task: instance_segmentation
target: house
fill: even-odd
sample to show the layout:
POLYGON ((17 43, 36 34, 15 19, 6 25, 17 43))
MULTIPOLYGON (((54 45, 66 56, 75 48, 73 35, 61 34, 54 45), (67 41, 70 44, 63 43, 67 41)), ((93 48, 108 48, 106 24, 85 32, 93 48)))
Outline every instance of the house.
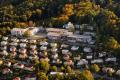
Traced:
POLYGON ((12 42, 8 44, 11 46, 17 46, 19 44, 16 42, 12 42))
POLYGON ((73 51, 77 51, 79 48, 79 46, 72 46, 71 49, 73 51))
POLYGON ((28 41, 30 42, 29 43, 33 44, 31 43, 35 44, 37 41, 32 39, 28 41))
POLYGON ((7 50, 7 46, 2 46, 1 48, 0 46, 0 50, 3 50, 1 51, 6 50, 7 50))
POLYGON ((25 43, 29 42, 28 41, 27 39, 20 39, 20 42, 25 43))
POLYGON ((108 72, 114 73, 116 71, 112 68, 108 67, 103 67, 102 70, 104 73, 110 73, 108 72))
POLYGON ((70 56, 66 54, 63 56, 63 59, 67 61, 68 59, 69 61, 70 56))
POLYGON ((6 56, 8 55, 8 52, 6 50, 2 50, 4 51, 0 52, 1 55, 6 56))
POLYGON ((62 54, 69 54, 69 50, 65 49, 63 49, 62 52, 62 54))
POLYGON ((11 53, 12 52, 16 52, 16 47, 12 46, 10 48, 11 53))
POLYGON ((49 43, 45 41, 41 41, 40 44, 40 45, 47 46, 48 44, 49 43))
POLYGON ((20 36, 22 36, 25 32, 26 31, 29 29, 25 28, 27 29, 17 28, 13 28, 11 31, 11 35, 20 36))
POLYGON ((57 47, 57 43, 50 43, 50 46, 53 47, 57 47))
POLYGON ((80 25, 76 24, 77 25, 74 25, 76 29, 80 29, 80 25))
POLYGON ((38 56, 36 55, 31 55, 33 56, 28 56, 29 59, 32 60, 38 59, 38 56))
POLYGON ((15 38, 11 38, 11 41, 14 42, 19 42, 19 39, 15 38))
POLYGON ((32 66, 26 66, 25 65, 24 70, 31 71, 35 70, 34 69, 34 67, 32 66))
POLYGON ((23 54, 27 52, 27 49, 23 48, 20 48, 19 51, 19 53, 23 53, 23 54))
POLYGON ((1 45, 4 46, 5 46, 9 43, 6 41, 1 41, 1 45))
POLYGON ((57 48, 53 48, 52 47, 51 52, 56 53, 58 49, 57 48))
POLYGON ((81 41, 85 43, 86 43, 92 40, 92 37, 88 35, 74 35, 76 36, 76 40, 79 42, 81 42, 81 41))
POLYGON ((84 52, 88 53, 92 52, 92 49, 89 47, 84 47, 83 50, 84 52))
POLYGON ((41 46, 40 49, 41 50, 45 51, 46 49, 47 51, 47 47, 45 46, 41 46))
POLYGON ((98 57, 105 57, 107 53, 105 52, 101 52, 101 54, 100 52, 98 57))
POLYGON ((35 33, 39 32, 39 28, 37 27, 30 27, 28 28, 13 28, 11 31, 11 35, 19 36, 23 36, 26 31, 30 31, 31 35, 31 36, 37 34, 35 33))
POLYGON ((21 59, 25 59, 29 56, 25 53, 21 53, 23 54, 19 54, 19 58, 21 59))
POLYGON ((38 54, 37 50, 33 49, 31 50, 29 50, 29 52, 31 55, 35 55, 38 54))
POLYGON ((65 65, 69 65, 70 66, 74 65, 74 62, 72 60, 68 60, 64 62, 65 65))
POLYGON ((21 48, 23 48, 27 47, 26 43, 21 43, 19 44, 21 48))
POLYGON ((8 39, 8 37, 4 37, 6 36, 2 37, 2 40, 7 41, 8 39))
POLYGON ((117 58, 116 60, 116 57, 111 57, 113 58, 108 58, 104 60, 107 62, 116 62, 117 58))
POLYGON ((78 61, 77 65, 76 63, 77 67, 78 67, 82 65, 84 65, 88 64, 88 61, 85 59, 80 59, 82 60, 78 61))
POLYGON ((74 29, 75 28, 73 24, 70 22, 68 22, 68 24, 63 25, 63 28, 68 29, 73 28, 74 29))
POLYGON ((9 61, 7 62, 5 62, 4 65, 9 67, 13 64, 9 61))
POLYGON ((83 35, 88 35, 94 37, 97 35, 93 32, 84 32, 83 35))
POLYGON ((58 58, 58 54, 57 53, 53 55, 51 55, 52 60, 53 59, 57 59, 58 58))
POLYGON ((21 80, 21 78, 20 77, 16 77, 12 80, 21 80))
POLYGON ((55 64, 61 64, 63 62, 59 60, 61 59, 55 59, 57 60, 53 59, 55 60, 50 61, 50 63, 55 64))
POLYGON ((13 65, 13 67, 23 69, 24 68, 24 64, 16 63, 13 65))
POLYGON ((15 58, 17 54, 16 52, 12 52, 11 54, 10 52, 10 57, 15 58))
POLYGON ((28 30, 30 31, 31 35, 29 36, 35 35, 40 31, 39 27, 29 27, 28 30))
POLYGON ((57 33, 49 32, 47 35, 48 39, 53 40, 57 40, 61 39, 61 34, 57 33))
POLYGON ((94 45, 96 41, 94 40, 92 40, 88 42, 90 45, 94 45))
POLYGON ((77 57, 74 57, 75 62, 76 60, 79 61, 81 57, 79 54, 77 57))
POLYGON ((12 69, 6 68, 5 67, 2 71, 2 74, 5 74, 14 73, 10 70, 12 69))
POLYGON ((63 48, 68 48, 69 46, 70 45, 62 44, 61 46, 61 50, 63 48))
POLYGON ((92 59, 94 57, 92 55, 88 55, 87 54, 86 59, 92 59))
POLYGON ((59 33, 61 35, 67 31, 66 29, 54 28, 46 28, 46 32, 49 33, 59 33))
POLYGON ((116 75, 120 76, 120 70, 117 70, 116 73, 116 75))
POLYGON ((51 72, 48 74, 53 75, 59 74, 62 75, 65 73, 61 72, 51 72))
POLYGON ((34 50, 35 49, 38 47, 35 45, 30 45, 30 48, 34 50))
POLYGON ((103 63, 103 59, 93 59, 95 60, 91 60, 91 62, 92 64, 97 63, 103 63))

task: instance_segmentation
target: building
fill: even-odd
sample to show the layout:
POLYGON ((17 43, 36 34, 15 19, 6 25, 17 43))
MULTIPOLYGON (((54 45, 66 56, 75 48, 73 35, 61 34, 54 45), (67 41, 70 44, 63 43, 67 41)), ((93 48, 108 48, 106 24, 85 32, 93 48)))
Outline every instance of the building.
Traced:
POLYGON ((31 36, 37 34, 35 33, 39 32, 39 28, 37 27, 30 27, 28 28, 13 28, 11 31, 11 35, 19 36, 23 36, 26 31, 30 31, 31 35, 31 36))
POLYGON ((18 28, 13 28, 11 31, 11 35, 20 36, 22 36, 25 32, 26 30, 27 32, 27 27, 26 29, 18 28))

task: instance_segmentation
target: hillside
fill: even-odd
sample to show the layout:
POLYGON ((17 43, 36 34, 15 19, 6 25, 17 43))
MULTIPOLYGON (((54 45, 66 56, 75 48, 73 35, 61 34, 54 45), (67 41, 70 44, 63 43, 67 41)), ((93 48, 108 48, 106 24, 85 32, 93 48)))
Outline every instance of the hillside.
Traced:
POLYGON ((112 37, 119 43, 120 39, 120 7, 119 0, 1 0, 0 15, 0 34, 6 34, 6 31, 8 34, 10 30, 15 27, 27 27, 28 25, 28 21, 32 21, 38 26, 42 25, 46 27, 52 26, 55 27, 60 27, 64 24, 70 21, 71 22, 75 24, 89 24, 94 25, 98 28, 100 39, 101 42, 108 41, 109 38, 112 37))

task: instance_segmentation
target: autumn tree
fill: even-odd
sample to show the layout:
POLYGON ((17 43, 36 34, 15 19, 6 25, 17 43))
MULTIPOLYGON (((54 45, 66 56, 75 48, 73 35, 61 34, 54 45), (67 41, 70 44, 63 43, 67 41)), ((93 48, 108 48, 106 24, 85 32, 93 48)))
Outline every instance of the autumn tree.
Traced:
POLYGON ((94 78, 92 74, 89 70, 85 70, 81 73, 83 80, 94 80, 94 78))
POLYGON ((118 49, 119 48, 119 44, 115 38, 114 37, 110 37, 106 42, 106 48, 109 49, 118 49))
POLYGON ((95 72, 99 72, 100 70, 99 66, 97 64, 93 64, 92 66, 91 64, 91 70, 95 72))
POLYGON ((89 1, 87 2, 88 1, 84 2, 79 2, 79 3, 75 5, 75 12, 76 22, 81 23, 92 23, 93 22, 93 18, 100 12, 100 6, 99 5, 95 5, 95 4, 89 1))

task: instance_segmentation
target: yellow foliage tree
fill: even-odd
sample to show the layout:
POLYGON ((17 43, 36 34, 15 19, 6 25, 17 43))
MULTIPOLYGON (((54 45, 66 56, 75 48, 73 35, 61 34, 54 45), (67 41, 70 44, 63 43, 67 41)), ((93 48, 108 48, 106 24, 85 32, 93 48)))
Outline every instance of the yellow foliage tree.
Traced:
POLYGON ((73 12, 74 7, 73 4, 66 4, 63 9, 63 13, 68 16, 70 16, 74 14, 74 10, 73 12))
POLYGON ((81 75, 83 79, 84 80, 94 80, 94 78, 92 74, 89 70, 84 70, 81 74, 81 75))
POLYGON ((92 71, 97 72, 101 71, 100 70, 99 66, 97 64, 93 64, 91 67, 92 71))

